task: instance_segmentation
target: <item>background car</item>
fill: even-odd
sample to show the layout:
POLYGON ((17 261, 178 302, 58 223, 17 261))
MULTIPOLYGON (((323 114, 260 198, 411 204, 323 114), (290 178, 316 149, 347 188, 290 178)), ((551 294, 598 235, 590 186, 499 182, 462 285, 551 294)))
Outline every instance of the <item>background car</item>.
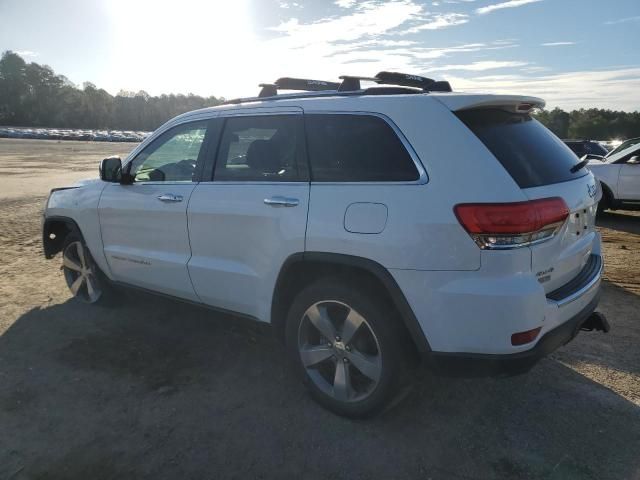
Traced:
POLYGON ((581 158, 586 155, 596 155, 603 156, 607 155, 608 151, 604 146, 597 142, 592 140, 562 140, 579 158, 581 158))
POLYGON ((602 190, 602 198, 597 209, 600 213, 607 209, 638 209, 640 205, 640 143, 635 143, 625 149, 601 159, 593 159, 589 161, 588 167, 600 183, 602 190))

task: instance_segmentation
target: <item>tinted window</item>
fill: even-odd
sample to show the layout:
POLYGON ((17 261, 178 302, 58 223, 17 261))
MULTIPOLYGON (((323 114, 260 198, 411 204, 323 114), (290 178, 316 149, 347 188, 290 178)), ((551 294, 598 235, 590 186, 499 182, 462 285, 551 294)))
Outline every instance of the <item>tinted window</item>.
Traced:
POLYGON ((579 157, 581 157, 585 154, 584 149, 582 143, 570 142, 565 142, 568 147, 579 157))
POLYGON ((278 116, 232 117, 227 119, 221 141, 214 171, 214 181, 294 181, 303 179, 299 166, 300 162, 302 136, 301 115, 280 115, 278 116))
POLYGON ((572 174, 571 169, 579 161, 569 148, 559 139, 537 121, 527 114, 517 114, 495 109, 478 109, 457 112, 457 115, 484 144, 493 154, 521 188, 528 188, 566 181, 586 175, 589 171, 583 168, 572 174))
POLYGON ((178 126, 166 132, 141 151, 131 163, 129 173, 135 176, 135 182, 158 181, 194 181, 196 172, 196 166, 204 140, 207 129, 207 122, 198 122, 178 126))
POLYGON ((604 156, 608 153, 606 149, 600 144, 596 142, 585 142, 584 147, 586 153, 589 154, 604 156))
POLYGON ((381 118, 369 115, 312 114, 305 116, 308 149, 311 166, 312 181, 410 181, 419 179, 419 174, 412 159, 393 129, 381 118))

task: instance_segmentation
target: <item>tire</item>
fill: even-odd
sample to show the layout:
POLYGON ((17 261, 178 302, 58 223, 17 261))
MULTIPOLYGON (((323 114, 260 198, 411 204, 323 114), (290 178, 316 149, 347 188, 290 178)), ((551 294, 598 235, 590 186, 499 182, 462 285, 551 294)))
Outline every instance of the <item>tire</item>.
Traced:
POLYGON ((409 370, 401 322, 394 310, 376 297, 339 278, 332 277, 322 279, 303 289, 296 297, 288 313, 286 324, 286 347, 296 370, 313 398, 322 406, 339 415, 356 418, 368 417, 380 411, 396 397, 409 370))
POLYGON ((74 298, 85 303, 105 306, 110 305, 114 297, 112 288, 107 278, 99 268, 93 259, 81 235, 73 231, 67 235, 63 244, 62 251, 63 264, 62 268, 65 280, 70 291, 74 298))
POLYGON ((601 184, 602 192, 602 197, 599 203, 598 203, 596 215, 599 216, 603 214, 607 209, 611 208, 612 202, 611 196, 606 188, 601 184))

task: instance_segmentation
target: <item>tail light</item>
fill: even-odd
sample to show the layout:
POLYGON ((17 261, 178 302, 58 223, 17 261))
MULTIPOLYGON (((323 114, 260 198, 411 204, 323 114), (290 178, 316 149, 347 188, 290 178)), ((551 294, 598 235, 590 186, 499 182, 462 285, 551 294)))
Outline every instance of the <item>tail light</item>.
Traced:
POLYGON ((480 248, 485 249, 505 249, 521 247, 547 240, 553 237, 564 223, 569 214, 569 210, 564 200, 558 197, 523 202, 509 203, 493 203, 461 204, 454 206, 454 211, 459 221, 480 248))

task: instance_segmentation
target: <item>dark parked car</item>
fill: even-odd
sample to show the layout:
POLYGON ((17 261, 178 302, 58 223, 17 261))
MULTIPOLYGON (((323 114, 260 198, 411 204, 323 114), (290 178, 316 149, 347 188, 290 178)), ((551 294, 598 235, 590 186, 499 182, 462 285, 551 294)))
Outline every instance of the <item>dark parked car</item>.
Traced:
POLYGON ((566 145, 580 158, 586 155, 594 155, 605 156, 608 152, 606 148, 598 142, 590 140, 563 140, 566 145))

